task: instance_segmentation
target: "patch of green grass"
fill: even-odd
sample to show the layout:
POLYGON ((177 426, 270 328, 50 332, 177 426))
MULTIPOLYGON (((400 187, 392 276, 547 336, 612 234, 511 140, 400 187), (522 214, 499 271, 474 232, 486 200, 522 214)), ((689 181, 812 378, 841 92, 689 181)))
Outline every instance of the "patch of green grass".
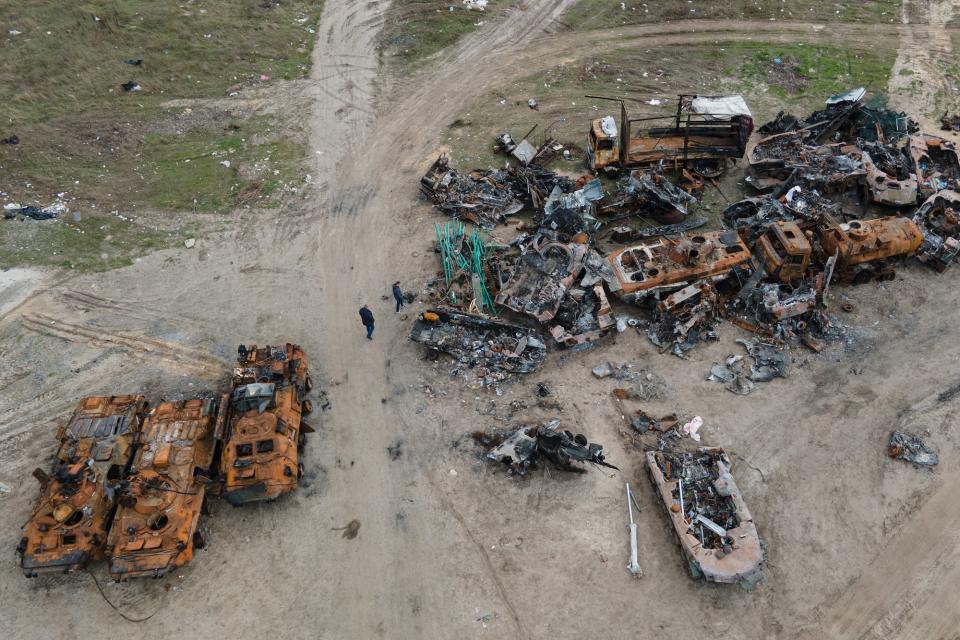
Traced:
POLYGON ((69 213, 56 220, 38 221, 27 219, 22 221, 10 220, 0 222, 0 264, 8 265, 25 264, 88 271, 103 271, 129 265, 135 257, 160 249, 167 248, 184 239, 178 234, 157 231, 134 222, 124 221, 109 215, 83 215, 78 222, 69 213))
POLYGON ((197 98, 224 95, 233 84, 258 81, 262 73, 278 79, 306 78, 322 2, 315 0, 286 0, 282 2, 243 0, 206 0, 202 2, 158 2, 151 0, 103 0, 60 3, 28 0, 0 4, 0 23, 5 27, 0 39, 0 85, 8 88, 7 98, 0 102, 0 122, 12 131, 78 112, 107 109, 122 114, 135 114, 137 110, 172 98, 197 98), (131 79, 141 84, 140 92, 125 93, 120 85, 131 79), (128 60, 143 60, 139 65, 126 64, 128 60), (8 35, 9 30, 19 31, 19 35, 8 35))
POLYGON ((255 120, 239 132, 213 137, 205 130, 197 130, 185 135, 151 134, 146 137, 142 156, 145 196, 148 202, 159 208, 205 212, 226 211, 246 201, 270 196, 288 183, 298 179, 300 163, 305 153, 305 146, 287 138, 274 139, 261 143, 255 141, 260 137, 254 133, 263 126, 263 120, 255 120))
MULTIPOLYGON (((17 134, 20 145, 0 145, 0 191, 7 192, 9 201, 43 205, 51 201, 54 193, 67 192, 72 208, 80 212, 158 207, 173 212, 222 211, 238 204, 270 205, 286 193, 285 186, 298 177, 305 152, 302 130, 279 126, 281 117, 236 121, 239 131, 223 125, 232 118, 229 105, 205 104, 207 98, 221 99, 237 89, 308 77, 323 0, 187 0, 160 3, 153 0, 82 0, 66 3, 26 0, 0 4, 0 84, 7 89, 0 103, 0 138, 17 134), (164 106, 174 99, 198 100, 191 109, 164 106), (120 86, 129 79, 138 83, 142 90, 126 93, 120 86), (218 163, 229 158, 229 169, 218 163)), ((54 260, 41 244, 4 255, 40 264, 87 263, 79 251, 93 249, 89 242, 62 242, 54 260)), ((57 243, 68 237, 69 222, 58 235, 46 230, 37 238, 57 243)))
POLYGON ((381 38, 381 50, 389 57, 409 68, 455 43, 463 36, 476 30, 481 23, 490 21, 511 4, 511 0, 490 0, 485 11, 469 10, 458 0, 406 0, 399 2, 393 2, 388 9, 381 38), (452 5, 453 11, 448 10, 452 5))
POLYGON ((811 20, 858 22, 893 22, 899 19, 901 0, 775 0, 732 0, 725 2, 717 0, 670 0, 650 1, 628 0, 622 9, 620 0, 580 0, 560 18, 563 23, 575 29, 594 29, 670 20, 703 19, 764 20, 769 19, 802 21, 811 20))
POLYGON ((792 93, 787 88, 768 83, 768 74, 776 58, 793 61, 806 85, 794 93, 797 101, 811 100, 822 104, 822 100, 833 94, 845 91, 857 86, 863 86, 872 91, 885 91, 895 59, 895 52, 887 50, 865 51, 828 46, 793 44, 787 45, 747 42, 725 44, 728 51, 744 56, 739 69, 739 77, 744 85, 755 90, 764 87, 775 97, 785 99, 792 93))

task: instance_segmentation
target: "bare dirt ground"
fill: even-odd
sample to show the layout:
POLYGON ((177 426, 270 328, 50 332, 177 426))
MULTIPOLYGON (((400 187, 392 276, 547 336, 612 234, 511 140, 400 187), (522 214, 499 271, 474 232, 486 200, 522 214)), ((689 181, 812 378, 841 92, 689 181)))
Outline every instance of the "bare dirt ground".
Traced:
POLYGON ((940 276, 910 265, 891 283, 841 290, 857 307, 844 317, 855 339, 820 355, 796 354, 796 371, 744 399, 703 378, 712 363, 735 351, 740 330, 725 324, 719 343, 696 349, 687 362, 656 353, 643 336, 627 333, 583 355, 552 354, 542 374, 509 387, 503 397, 468 390, 447 375, 450 366, 426 363, 406 335, 417 307, 396 317, 386 296, 395 278, 417 288, 434 269, 431 223, 439 218, 416 198, 417 178, 442 141, 437 134, 459 109, 490 87, 613 39, 640 46, 748 37, 875 41, 906 50, 939 26, 686 23, 637 27, 599 34, 561 33, 557 20, 569 1, 533 0, 473 34, 415 78, 394 84, 379 78, 375 43, 385 2, 326 2, 312 80, 297 89, 313 99, 310 119, 317 191, 301 216, 247 218, 237 229, 198 241, 194 249, 156 253, 123 270, 71 279, 55 273, 9 276, 0 290, 0 480, 12 489, 0 497, 0 547, 11 551, 0 567, 0 627, 8 638, 204 637, 341 638, 627 638, 667 632, 673 637, 764 638, 959 638, 960 614, 954 596, 960 574, 957 496, 960 394, 946 392, 960 381, 954 316, 960 300, 953 271, 940 276), (305 486, 284 500, 240 509, 219 506, 206 521, 208 546, 187 569, 164 580, 114 585, 95 567, 110 609, 87 573, 26 581, 11 553, 36 490, 30 470, 47 465, 54 446, 50 421, 63 417, 83 394, 137 391, 168 397, 221 384, 238 342, 263 343, 289 340, 304 344, 332 402, 308 444, 305 486), (667 379, 668 395, 644 409, 704 416, 706 442, 727 448, 769 554, 765 578, 752 592, 691 581, 642 471, 642 445, 630 436, 608 382, 593 380, 589 368, 604 360, 641 362, 667 379), (561 408, 520 410, 513 421, 556 416, 608 448, 608 459, 621 468, 569 475, 548 470, 521 481, 481 464, 466 432, 506 424, 486 414, 492 400, 501 419, 514 399, 534 405, 533 385, 549 380, 561 408), (897 425, 927 431, 943 462, 931 473, 885 458, 886 436, 897 425), (632 481, 644 510, 639 519, 641 581, 628 576, 623 482, 632 481), (368 301, 379 319, 375 341, 367 344, 355 311, 368 301), (337 528, 359 520, 359 534, 351 540, 337 528))

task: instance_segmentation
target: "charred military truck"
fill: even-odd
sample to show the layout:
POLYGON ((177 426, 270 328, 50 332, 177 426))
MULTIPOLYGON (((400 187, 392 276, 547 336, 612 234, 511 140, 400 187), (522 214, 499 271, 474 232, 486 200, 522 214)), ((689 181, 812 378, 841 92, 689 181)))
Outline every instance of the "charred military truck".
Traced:
POLYGON ((888 280, 894 276, 893 259, 914 255, 923 244, 924 236, 920 228, 912 219, 894 216, 865 220, 853 220, 843 223, 826 213, 819 215, 813 222, 801 225, 793 221, 777 221, 770 224, 754 245, 754 253, 766 273, 784 283, 799 281, 808 276, 812 264, 824 267, 828 281, 833 278, 858 284, 876 280, 888 280))
POLYGON ((749 109, 741 96, 711 96, 679 95, 674 116, 656 116, 633 118, 628 115, 624 100, 599 96, 586 96, 590 98, 620 102, 620 123, 610 116, 592 120, 586 152, 590 170, 616 171, 621 169, 650 167, 659 165, 668 170, 690 169, 707 177, 714 177, 720 174, 727 159, 743 158, 754 124, 749 109))
POLYGON ((116 506, 116 496, 129 467, 141 421, 147 408, 147 401, 140 395, 86 397, 81 401, 66 425, 59 429, 57 436, 60 443, 50 476, 38 468, 33 473, 41 485, 39 497, 23 529, 17 550, 21 558, 21 567, 27 578, 50 572, 72 572, 92 560, 101 559, 116 506))
POLYGON ((150 411, 137 438, 137 451, 119 499, 119 507, 108 536, 106 549, 109 560, 109 572, 117 581, 137 577, 158 578, 190 562, 195 548, 203 548, 203 540, 198 531, 199 520, 206 492, 214 477, 215 431, 222 431, 228 407, 227 396, 220 398, 199 398, 175 402, 163 402, 150 411))
POLYGON ((309 375, 306 354, 299 345, 288 343, 284 346, 248 347, 241 345, 238 350, 238 365, 234 370, 232 391, 230 395, 230 416, 226 425, 220 464, 225 499, 234 506, 256 501, 274 499, 295 489, 303 472, 298 455, 305 442, 305 434, 314 431, 303 419, 312 411, 312 402, 305 397, 314 385, 309 375))

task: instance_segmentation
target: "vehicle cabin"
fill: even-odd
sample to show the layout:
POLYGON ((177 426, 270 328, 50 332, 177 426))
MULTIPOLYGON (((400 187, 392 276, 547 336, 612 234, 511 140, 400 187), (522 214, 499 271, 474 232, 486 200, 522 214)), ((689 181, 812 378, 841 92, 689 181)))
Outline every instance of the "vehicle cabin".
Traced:
POLYGON ((610 116, 593 120, 588 138, 588 161, 591 170, 614 170, 655 166, 661 163, 668 169, 692 168, 706 174, 720 174, 723 159, 743 157, 748 140, 753 130, 753 119, 741 96, 719 97, 680 95, 675 115, 632 118, 628 116, 624 103, 620 99, 620 125, 610 116))
POLYGON ((756 251, 767 274, 785 283, 793 282, 804 278, 809 267, 812 247, 807 237, 797 224, 791 221, 779 221, 770 225, 764 234, 759 237, 756 243, 756 251))

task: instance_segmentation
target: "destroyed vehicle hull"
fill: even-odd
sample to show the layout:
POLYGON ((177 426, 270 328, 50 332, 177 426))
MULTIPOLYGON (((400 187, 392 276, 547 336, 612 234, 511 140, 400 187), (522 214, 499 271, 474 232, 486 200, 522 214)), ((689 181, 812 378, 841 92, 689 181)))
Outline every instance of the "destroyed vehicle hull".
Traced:
POLYGON ((102 558, 115 506, 114 491, 127 470, 142 417, 147 405, 143 396, 88 397, 82 400, 67 424, 58 433, 60 444, 50 477, 38 469, 34 474, 41 482, 41 493, 23 529, 18 551, 21 556, 21 566, 27 578, 53 571, 70 572, 82 567, 89 561, 102 558))
POLYGON ((751 144, 746 151, 748 163, 748 176, 746 181, 759 191, 765 192, 781 185, 789 179, 801 184, 827 191, 836 191, 855 186, 866 174, 859 149, 852 145, 834 144, 818 146, 811 144, 805 131, 795 131, 763 138, 751 144))
POLYGON ((188 563, 193 557, 198 526, 206 490, 204 479, 213 476, 214 436, 218 421, 222 424, 227 408, 227 395, 219 403, 212 399, 196 399, 178 402, 164 402, 150 411, 138 438, 138 446, 126 489, 120 499, 120 505, 108 537, 109 572, 117 581, 138 577, 160 577, 188 563), (223 407, 218 415, 218 405, 223 407))
POLYGON ((855 220, 845 223, 840 223, 830 216, 824 215, 815 231, 820 243, 823 258, 836 255, 837 259, 835 276, 840 279, 860 283, 876 279, 887 279, 893 276, 890 259, 913 255, 923 244, 923 234, 917 224, 909 219, 895 216, 866 220, 855 220))
POLYGON ((607 258, 616 281, 611 284, 611 292, 628 302, 637 302, 652 294, 682 288, 698 280, 706 279, 716 281, 724 279, 737 267, 749 267, 751 258, 748 249, 735 231, 705 232, 677 240, 663 239, 626 248, 613 253, 607 258))
POLYGON ((508 373, 526 373, 538 370, 546 356, 546 347, 543 337, 531 329, 493 321, 477 316, 446 310, 430 310, 420 314, 411 331, 410 340, 423 344, 432 350, 449 354, 459 362, 472 368, 479 367, 486 370, 498 369, 508 373))
POLYGON ((542 322, 550 321, 556 314, 566 291, 572 286, 574 279, 583 269, 583 262, 589 248, 586 244, 553 242, 541 236, 521 256, 510 279, 501 289, 496 298, 496 303, 517 312, 528 315, 542 322))
POLYGON ((954 142, 940 137, 923 134, 910 136, 907 148, 915 169, 919 193, 923 198, 928 198, 943 190, 960 188, 960 155, 954 142))
POLYGON ((698 572, 706 581, 730 584, 738 583, 749 588, 761 577, 764 555, 752 517, 730 472, 730 462, 723 450, 718 448, 700 448, 697 454, 672 454, 668 452, 650 451, 645 454, 650 478, 678 536, 682 553, 694 575, 698 572))
POLYGON ((630 118, 622 101, 620 101, 620 126, 611 115, 592 121, 587 143, 588 164, 592 171, 659 166, 669 169, 678 169, 707 162, 715 166, 727 158, 742 158, 754 124, 745 103, 739 96, 722 97, 719 101, 735 99, 739 106, 736 112, 710 113, 711 109, 720 104, 716 97, 680 95, 676 114, 671 117, 630 118))
POLYGON ((954 191, 944 190, 928 198, 915 214, 913 220, 921 228, 924 238, 923 243, 917 255, 917 259, 940 273, 946 270, 960 252, 960 194, 954 191))
POLYGON ((306 433, 312 430, 302 419, 313 407, 305 397, 312 386, 306 354, 299 345, 288 343, 284 346, 258 348, 254 345, 248 349, 241 345, 230 400, 230 413, 221 458, 220 471, 224 481, 224 497, 233 507, 256 501, 273 499, 293 491, 298 485, 302 472, 299 455, 306 433))

